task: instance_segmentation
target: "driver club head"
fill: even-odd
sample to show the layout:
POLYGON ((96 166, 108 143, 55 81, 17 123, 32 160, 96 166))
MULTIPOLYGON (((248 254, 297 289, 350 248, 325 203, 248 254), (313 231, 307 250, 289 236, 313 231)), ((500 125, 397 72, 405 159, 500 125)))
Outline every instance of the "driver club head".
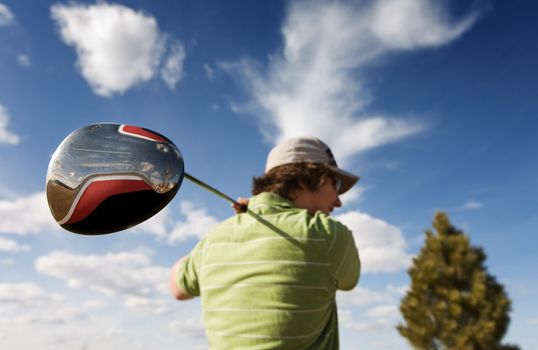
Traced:
POLYGON ((153 131, 139 127, 112 123, 99 123, 83 127, 70 134, 58 147, 54 153, 49 164, 46 181, 46 194, 49 207, 54 218, 60 226, 71 232, 87 235, 100 235, 127 229, 144 221, 156 214, 168 204, 179 190, 184 176, 184 162, 179 149, 167 138, 153 131))

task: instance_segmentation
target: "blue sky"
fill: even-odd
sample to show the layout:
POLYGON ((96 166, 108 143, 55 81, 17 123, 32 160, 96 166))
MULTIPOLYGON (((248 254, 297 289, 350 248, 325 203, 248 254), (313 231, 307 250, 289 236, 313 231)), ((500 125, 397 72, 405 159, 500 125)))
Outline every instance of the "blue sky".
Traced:
POLYGON ((296 135, 316 135, 331 145, 339 164, 363 177, 357 187, 343 198, 344 206, 333 213, 353 230, 363 262, 363 274, 356 290, 338 295, 342 349, 410 349, 393 327, 401 320, 397 307, 409 281, 406 270, 437 210, 447 211, 454 224, 469 233, 472 244, 485 248, 488 270, 504 285, 513 302, 512 321, 505 341, 518 344, 524 349, 538 349, 537 259, 538 195, 538 41, 537 3, 530 0, 513 1, 481 0, 469 1, 377 0, 348 2, 296 1, 58 1, 0 0, 0 307, 0 343, 3 348, 69 349, 206 348, 199 302, 176 303, 165 292, 168 269, 176 259, 188 252, 212 225, 232 214, 228 203, 186 181, 168 208, 146 223, 119 234, 96 237, 77 236, 63 231, 54 223, 45 202, 44 187, 47 165, 56 147, 71 131, 90 123, 109 121, 138 125, 160 132, 172 139, 183 153, 187 171, 234 197, 249 195, 251 177, 262 173, 267 152, 277 140, 296 135))

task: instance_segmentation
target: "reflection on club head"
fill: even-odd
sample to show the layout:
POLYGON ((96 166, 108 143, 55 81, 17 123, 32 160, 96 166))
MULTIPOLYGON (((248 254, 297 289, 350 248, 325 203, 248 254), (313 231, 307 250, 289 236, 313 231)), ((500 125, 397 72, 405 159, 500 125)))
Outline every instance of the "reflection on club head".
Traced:
POLYGON ((184 162, 179 149, 167 138, 155 132, 139 127, 108 123, 88 125, 73 132, 61 143, 53 155, 48 168, 46 183, 46 191, 49 207, 55 220, 64 228, 75 233, 94 235, 110 233, 126 229, 146 220, 157 213, 171 201, 181 185, 184 174, 184 162))

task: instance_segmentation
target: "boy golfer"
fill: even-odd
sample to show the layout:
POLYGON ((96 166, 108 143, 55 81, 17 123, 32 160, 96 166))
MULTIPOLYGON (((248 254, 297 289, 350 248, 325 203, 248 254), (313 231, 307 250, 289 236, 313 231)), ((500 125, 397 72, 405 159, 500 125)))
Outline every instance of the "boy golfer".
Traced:
POLYGON ((331 151, 327 145, 318 139, 301 137, 287 140, 273 148, 268 156, 265 174, 253 179, 253 198, 237 200, 248 206, 247 210, 220 223, 200 241, 190 253, 178 261, 172 269, 170 285, 171 293, 180 301, 201 295, 205 327, 210 348, 214 350, 251 349, 333 350, 339 348, 337 310, 335 298, 336 290, 350 290, 357 284, 360 272, 360 259, 351 231, 341 223, 329 216, 333 209, 341 206, 339 195, 347 191, 358 181, 358 177, 338 168, 331 151))

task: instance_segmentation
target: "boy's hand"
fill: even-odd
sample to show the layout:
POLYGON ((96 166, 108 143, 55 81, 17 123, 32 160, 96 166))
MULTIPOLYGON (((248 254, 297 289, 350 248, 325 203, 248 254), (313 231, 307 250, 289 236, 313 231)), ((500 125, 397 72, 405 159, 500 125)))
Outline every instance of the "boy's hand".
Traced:
POLYGON ((243 213, 247 211, 249 200, 248 198, 240 197, 236 200, 236 202, 231 205, 232 207, 236 213, 237 214, 243 213))

